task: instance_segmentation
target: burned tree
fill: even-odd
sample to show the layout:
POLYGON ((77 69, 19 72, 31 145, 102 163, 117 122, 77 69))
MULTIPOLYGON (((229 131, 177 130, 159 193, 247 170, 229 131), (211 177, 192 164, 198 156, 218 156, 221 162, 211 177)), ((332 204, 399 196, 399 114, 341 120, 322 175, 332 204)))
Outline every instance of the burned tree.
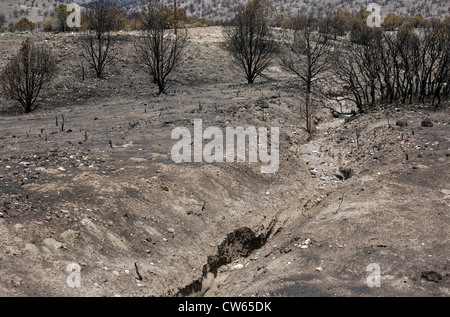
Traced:
POLYGON ((0 85, 5 95, 21 104, 26 113, 31 112, 32 106, 38 97, 42 87, 50 82, 56 71, 56 64, 49 48, 43 45, 33 43, 28 38, 22 45, 19 52, 4 68, 0 76, 0 85))
POLYGON ((361 112, 365 108, 388 103, 411 104, 416 100, 423 102, 428 100, 437 107, 444 101, 448 99, 449 93, 448 86, 450 74, 449 66, 450 29, 439 21, 428 20, 424 22, 422 28, 417 30, 410 24, 405 24, 395 33, 385 32, 380 28, 372 30, 370 37, 366 37, 364 44, 356 43, 344 43, 339 47, 334 69, 338 78, 350 89, 352 96, 348 98, 353 101, 361 112))
POLYGON ((119 21, 116 18, 116 11, 113 6, 113 1, 103 0, 96 0, 90 4, 85 13, 85 22, 86 20, 88 30, 86 35, 81 39, 82 51, 82 56, 95 71, 97 78, 102 78, 106 67, 114 61, 114 41, 111 32, 115 30, 119 21))
POLYGON ((365 44, 360 44, 352 42, 345 42, 336 47, 333 60, 333 70, 343 85, 348 88, 350 95, 342 99, 351 101, 356 105, 360 113, 364 112, 366 106, 373 106, 379 96, 379 91, 383 89, 389 89, 389 85, 380 86, 380 82, 384 82, 385 80, 384 75, 389 76, 389 81, 385 81, 391 84, 393 78, 391 72, 393 71, 387 62, 391 57, 384 54, 385 52, 382 39, 383 35, 380 27, 375 33, 375 31, 365 39, 365 44))
POLYGON ((245 76, 249 84, 253 84, 256 78, 260 76, 264 77, 263 71, 267 69, 274 60, 277 49, 277 44, 269 27, 270 15, 272 8, 269 1, 263 0, 252 0, 244 7, 240 7, 232 22, 232 26, 226 28, 224 32, 226 40, 226 48, 232 56, 234 62, 239 69, 244 72, 245 76))
MULTIPOLYGON (((330 68, 330 47, 329 45, 330 39, 327 31, 322 29, 323 32, 319 32, 317 24, 312 23, 306 16, 299 15, 294 17, 292 23, 293 31, 287 31, 287 44, 280 54, 280 58, 281 64, 285 70, 294 74, 298 77, 305 88, 305 102, 301 107, 301 116, 305 119, 307 132, 312 134, 313 130, 313 119, 317 106, 313 101, 312 95, 314 87, 325 78, 325 74, 330 68)), ((321 28, 328 26, 322 24, 321 28)))
POLYGON ((135 45, 135 52, 138 62, 144 66, 144 70, 149 76, 152 82, 158 86, 159 94, 166 92, 169 76, 176 68, 180 64, 185 48, 187 41, 187 30, 169 30, 167 21, 171 18, 160 1, 149 0, 146 4, 143 10, 143 34, 137 38, 135 45))

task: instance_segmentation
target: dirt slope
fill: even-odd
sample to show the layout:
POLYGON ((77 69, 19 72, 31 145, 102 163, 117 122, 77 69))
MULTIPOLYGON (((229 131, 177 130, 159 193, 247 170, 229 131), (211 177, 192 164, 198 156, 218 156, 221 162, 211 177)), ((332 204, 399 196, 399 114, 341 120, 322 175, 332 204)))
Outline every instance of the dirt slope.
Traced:
MULTIPOLYGON (((323 188, 316 195, 317 205, 309 211, 310 218, 300 222, 290 223, 265 246, 247 258, 239 260, 228 267, 205 295, 282 296, 449 296, 449 203, 448 176, 449 166, 448 111, 434 113, 420 106, 412 111, 392 110, 389 127, 385 114, 378 112, 363 115, 334 130, 326 136, 319 153, 322 163, 336 166, 335 173, 341 178, 338 166, 351 170, 351 177, 335 185, 332 179, 317 175, 317 188, 323 188), (373 281, 375 264, 380 271, 380 287, 369 287, 373 281), (421 126, 422 121, 429 117, 435 126, 426 128, 421 126), (407 121, 408 127, 395 126, 396 120, 407 121), (358 144, 355 137, 357 130, 361 130, 358 144)), ((320 170, 320 166, 310 166, 315 170, 320 170)))

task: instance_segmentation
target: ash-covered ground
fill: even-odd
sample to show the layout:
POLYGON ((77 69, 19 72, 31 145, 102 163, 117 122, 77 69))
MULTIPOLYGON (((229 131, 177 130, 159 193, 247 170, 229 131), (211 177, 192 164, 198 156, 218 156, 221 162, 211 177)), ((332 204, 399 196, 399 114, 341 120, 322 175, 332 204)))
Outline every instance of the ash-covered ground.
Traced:
MULTIPOLYGON (((234 71, 224 50, 221 28, 191 28, 187 54, 167 94, 159 95, 133 57, 133 34, 118 34, 117 61, 102 80, 96 79, 83 63, 78 43, 78 34, 40 34, 31 36, 50 45, 58 61, 59 75, 42 93, 33 112, 25 115, 16 111, 12 101, 1 98, 0 139, 0 288, 3 296, 373 296, 449 296, 449 122, 448 106, 437 109, 422 104, 376 109, 355 117, 333 117, 329 109, 323 107, 316 117, 317 133, 311 140, 304 131, 298 108, 302 100, 302 90, 298 81, 275 64, 267 73, 269 78, 250 86, 234 71), (175 127, 193 128, 194 119, 201 119, 204 127, 280 127, 280 162, 278 173, 261 174, 261 163, 175 163, 170 156, 175 141, 170 138, 175 127), (380 284, 372 287, 374 268, 379 268, 380 284), (265 99, 270 108, 261 110, 258 100, 265 99), (421 126, 427 118, 432 124, 421 126), (81 68, 86 70, 84 81, 81 68)), ((2 66, 16 52, 27 35, 1 35, 0 40, 0 62, 2 66)), ((324 89, 342 90, 331 80, 324 89)))

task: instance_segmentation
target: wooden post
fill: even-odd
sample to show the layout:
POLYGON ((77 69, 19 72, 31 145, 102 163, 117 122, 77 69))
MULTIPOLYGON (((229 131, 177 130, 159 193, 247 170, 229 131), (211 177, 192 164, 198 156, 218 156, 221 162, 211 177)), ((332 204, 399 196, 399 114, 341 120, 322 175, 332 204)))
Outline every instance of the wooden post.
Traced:
POLYGON ((176 0, 174 0, 174 27, 175 35, 177 35, 177 5, 176 0))
POLYGON ((62 115, 61 130, 62 133, 64 131, 64 127, 65 119, 64 115, 62 115))

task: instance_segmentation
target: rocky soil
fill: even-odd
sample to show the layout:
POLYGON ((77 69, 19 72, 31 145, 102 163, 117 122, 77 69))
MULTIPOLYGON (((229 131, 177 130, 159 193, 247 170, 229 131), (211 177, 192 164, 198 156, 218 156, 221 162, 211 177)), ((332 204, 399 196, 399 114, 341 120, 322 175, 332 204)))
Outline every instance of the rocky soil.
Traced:
MULTIPOLYGON (((249 86, 234 72, 222 47, 221 28, 191 29, 187 56, 168 94, 160 96, 132 57, 132 34, 117 34, 119 50, 116 65, 99 81, 88 70, 82 80, 82 61, 77 42, 77 34, 39 34, 32 37, 50 45, 58 60, 59 75, 43 93, 32 114, 20 114, 12 101, 1 99, 0 135, 0 290, 6 296, 449 296, 449 137, 449 110, 447 105, 435 111, 426 105, 379 109, 354 117, 334 118, 328 109, 322 109, 316 117, 317 133, 310 141, 297 114, 302 91, 296 80, 275 65, 268 72, 269 79, 249 86), (171 158, 171 131, 177 127, 193 128, 193 119, 203 119, 203 127, 280 127, 280 168, 276 174, 260 174, 261 163, 174 163, 171 158), (371 264, 377 264, 380 269, 381 287, 368 287, 371 264), (262 96, 270 107, 263 111, 257 103, 262 96), (74 286, 74 267, 80 283, 74 286), (426 118, 433 124, 422 124, 426 118)), ((4 64, 17 50, 26 35, 1 35, 0 40, 0 64, 4 64)))
POLYGON ((283 229, 264 246, 249 257, 235 261, 226 268, 218 283, 204 293, 211 296, 231 294, 248 296, 449 296, 449 200, 448 179, 449 163, 448 111, 434 113, 422 105, 408 109, 389 109, 389 121, 383 112, 377 111, 360 116, 335 128, 328 129, 329 125, 315 141, 322 140, 320 146, 314 142, 304 145, 303 149, 319 149, 304 155, 312 177, 316 181, 315 194, 309 206, 303 210, 307 219, 286 224, 283 229), (379 287, 368 287, 373 281, 375 264, 379 271, 380 281, 379 287), (422 127, 424 120, 433 122, 433 127, 422 127))

